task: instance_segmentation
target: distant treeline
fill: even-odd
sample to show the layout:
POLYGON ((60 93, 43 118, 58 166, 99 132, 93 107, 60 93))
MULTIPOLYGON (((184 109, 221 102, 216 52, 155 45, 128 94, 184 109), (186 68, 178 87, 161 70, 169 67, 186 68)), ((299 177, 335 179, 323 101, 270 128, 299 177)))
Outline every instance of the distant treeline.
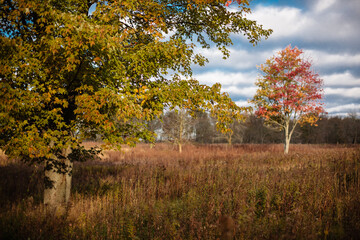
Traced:
MULTIPOLYGON (((302 126, 297 126, 292 139, 292 143, 315 144, 353 144, 359 142, 360 130, 360 119, 351 117, 347 117, 343 118, 339 117, 328 117, 324 116, 317 122, 317 126, 311 126, 309 123, 302 126)), ((282 131, 275 131, 263 125, 262 119, 256 118, 252 115, 244 125, 245 126, 243 142, 246 143, 281 143, 284 139, 282 131)))
MULTIPOLYGON (((313 144, 354 144, 359 143, 360 133, 360 119, 354 114, 350 114, 346 117, 337 117, 324 116, 317 122, 317 126, 312 126, 308 124, 301 126, 297 126, 291 141, 292 143, 313 144)), ((282 131, 264 125, 263 119, 250 115, 244 123, 233 122, 232 126, 233 133, 231 142, 235 144, 238 143, 282 143, 284 138, 282 131)), ((182 134, 186 136, 188 141, 200 143, 228 143, 227 138, 216 130, 216 120, 211 117, 208 113, 198 112, 196 117, 186 121, 187 127, 182 129, 187 132, 182 134)), ((175 141, 170 136, 174 135, 174 131, 179 131, 177 125, 180 124, 174 111, 163 116, 162 121, 156 119, 149 124, 149 128, 157 133, 157 141, 175 141), (174 128, 169 128, 169 121, 174 128), (166 122, 166 127, 163 126, 166 122)))

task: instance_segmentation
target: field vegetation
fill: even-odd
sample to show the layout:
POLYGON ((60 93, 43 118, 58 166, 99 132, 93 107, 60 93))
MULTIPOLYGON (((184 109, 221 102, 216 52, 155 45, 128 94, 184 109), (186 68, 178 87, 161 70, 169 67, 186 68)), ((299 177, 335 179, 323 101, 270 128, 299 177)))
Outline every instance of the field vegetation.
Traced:
POLYGON ((67 214, 60 217, 46 215, 42 202, 43 186, 43 167, 34 165, 30 166, 16 160, 10 160, 1 154, 0 171, 0 239, 216 239, 220 238, 219 219, 224 215, 230 216, 235 224, 235 239, 357 239, 360 234, 360 151, 357 145, 292 145, 289 154, 283 155, 283 145, 254 145, 248 144, 228 146, 220 144, 214 145, 185 145, 181 154, 170 144, 158 144, 152 148, 144 143, 134 148, 124 148, 123 152, 108 151, 99 159, 75 164, 73 172, 73 186, 67 214))

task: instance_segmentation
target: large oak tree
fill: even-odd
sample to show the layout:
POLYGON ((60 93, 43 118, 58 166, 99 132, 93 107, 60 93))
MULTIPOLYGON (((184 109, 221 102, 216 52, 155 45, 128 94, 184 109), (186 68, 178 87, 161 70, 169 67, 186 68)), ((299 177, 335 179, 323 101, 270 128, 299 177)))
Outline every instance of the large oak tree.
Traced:
POLYGON ((211 42, 228 57, 227 47, 232 43, 230 35, 237 32, 246 36, 250 43, 256 44, 262 37, 268 37, 271 31, 244 17, 250 12, 247 0, 237 0, 238 11, 228 11, 225 0, 124 0, 120 1, 106 0, 0 0, 0 7, 0 140, 0 146, 9 157, 18 157, 27 162, 44 163, 46 188, 44 195, 44 202, 52 212, 59 209, 69 199, 73 161, 87 159, 98 151, 84 149, 81 144, 86 137, 98 136, 107 144, 131 144, 141 139, 151 138, 147 128, 141 125, 145 121, 134 121, 134 119, 149 119, 163 110, 164 95, 160 94, 163 83, 172 79, 166 79, 169 70, 190 77, 192 63, 203 65, 207 59, 194 53, 195 43, 203 47, 210 47, 211 42), (96 4, 95 11, 89 13, 89 8, 96 4))

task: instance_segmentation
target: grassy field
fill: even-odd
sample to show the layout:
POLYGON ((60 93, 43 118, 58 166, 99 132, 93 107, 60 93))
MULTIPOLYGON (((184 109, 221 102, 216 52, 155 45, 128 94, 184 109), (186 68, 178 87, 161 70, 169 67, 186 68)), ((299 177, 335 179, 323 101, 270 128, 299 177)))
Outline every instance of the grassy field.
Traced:
POLYGON ((221 215, 229 215, 235 221, 235 239, 360 239, 360 151, 358 146, 322 145, 292 145, 288 155, 283 155, 282 145, 236 145, 230 148, 223 145, 185 146, 181 155, 170 145, 160 144, 151 149, 148 145, 140 145, 133 149, 127 149, 123 152, 108 151, 100 160, 75 164, 71 201, 67 216, 54 218, 45 215, 42 203, 42 168, 38 166, 28 166, 15 161, 10 161, 2 154, 0 164, 0 239, 220 239, 219 220, 221 215))

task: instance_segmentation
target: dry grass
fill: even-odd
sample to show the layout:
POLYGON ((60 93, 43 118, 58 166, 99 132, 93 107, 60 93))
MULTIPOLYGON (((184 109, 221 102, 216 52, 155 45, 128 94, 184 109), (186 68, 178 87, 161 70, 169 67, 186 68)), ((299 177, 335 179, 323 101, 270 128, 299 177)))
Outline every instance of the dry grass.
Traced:
POLYGON ((282 145, 236 145, 230 148, 225 145, 186 145, 180 155, 172 145, 159 144, 152 148, 145 144, 121 152, 107 151, 103 159, 75 164, 71 204, 66 217, 59 219, 50 218, 45 215, 41 201, 42 184, 41 169, 27 166, 17 163, 0 163, 1 178, 0 239, 208 239, 216 239, 221 237, 219 226, 219 216, 226 215, 235 221, 235 239, 357 239, 360 233, 360 185, 359 178, 360 150, 355 146, 315 145, 291 145, 291 154, 283 155, 282 145))

